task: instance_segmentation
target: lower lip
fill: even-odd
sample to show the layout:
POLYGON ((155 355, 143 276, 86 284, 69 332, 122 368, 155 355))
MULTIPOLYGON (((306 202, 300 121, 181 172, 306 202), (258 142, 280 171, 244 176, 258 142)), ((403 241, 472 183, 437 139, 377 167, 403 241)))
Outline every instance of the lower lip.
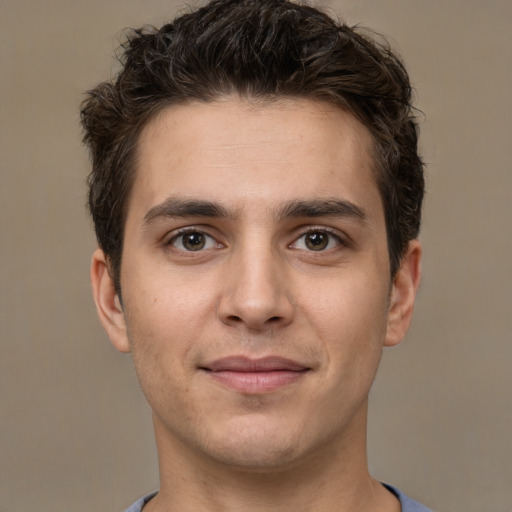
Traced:
POLYGON ((266 372, 248 372, 226 371, 211 371, 207 373, 216 381, 236 391, 249 394, 269 393, 297 382, 305 375, 306 371, 275 370, 266 372))

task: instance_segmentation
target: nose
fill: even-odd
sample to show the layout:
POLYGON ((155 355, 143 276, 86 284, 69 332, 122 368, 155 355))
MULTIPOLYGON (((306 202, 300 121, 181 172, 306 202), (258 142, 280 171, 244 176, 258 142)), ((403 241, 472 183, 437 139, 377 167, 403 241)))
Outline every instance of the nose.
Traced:
POLYGON ((233 255, 227 269, 223 287, 223 292, 219 302, 218 313, 220 320, 227 325, 243 327, 253 331, 263 331, 284 327, 293 321, 294 309, 289 293, 289 283, 283 261, 269 249, 259 248, 241 250, 239 254, 233 255))

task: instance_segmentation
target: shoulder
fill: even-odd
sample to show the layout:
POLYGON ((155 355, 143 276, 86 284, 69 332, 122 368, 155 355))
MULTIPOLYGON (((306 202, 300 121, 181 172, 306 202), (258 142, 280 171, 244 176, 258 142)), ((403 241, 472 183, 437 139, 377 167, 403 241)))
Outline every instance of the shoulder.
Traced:
MULTIPOLYGON (((384 484, 385 487, 394 494, 396 495, 400 502, 402 508, 402 512, 432 512, 428 508, 413 500, 406 495, 398 489, 387 484, 384 484)), ((143 507, 149 500, 155 496, 157 491, 155 491, 141 498, 131 505, 125 512, 142 512, 143 507)))
POLYGON ((396 495, 400 502, 402 508, 402 512, 433 512, 423 505, 417 502, 410 498, 398 489, 387 484, 383 484, 389 491, 396 495))
POLYGON ((154 492, 142 497, 125 510, 125 512, 141 512, 145 504, 152 498, 156 495, 157 491, 154 491, 154 492))

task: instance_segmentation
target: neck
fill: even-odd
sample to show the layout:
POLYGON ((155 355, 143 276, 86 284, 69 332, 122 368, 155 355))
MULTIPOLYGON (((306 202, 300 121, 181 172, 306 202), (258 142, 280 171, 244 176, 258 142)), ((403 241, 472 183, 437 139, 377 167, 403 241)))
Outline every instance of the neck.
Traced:
POLYGON ((361 420, 365 425, 359 425, 342 440, 331 440, 300 459, 279 467, 243 467, 222 463, 195 452, 168 434, 156 417, 154 420, 160 467, 160 492, 145 508, 144 512, 211 512, 215 511, 232 512, 311 512, 321 510, 325 512, 400 512, 400 506, 396 498, 368 474, 366 456, 366 414, 361 420))

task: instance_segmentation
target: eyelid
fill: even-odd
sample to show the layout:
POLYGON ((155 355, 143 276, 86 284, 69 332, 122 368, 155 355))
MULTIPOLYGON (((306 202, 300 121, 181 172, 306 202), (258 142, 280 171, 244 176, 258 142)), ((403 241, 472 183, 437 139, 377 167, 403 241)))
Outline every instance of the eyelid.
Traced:
POLYGON ((176 229, 166 234, 166 235, 163 239, 163 245, 167 248, 171 247, 176 250, 180 252, 187 253, 202 252, 208 249, 203 249, 196 251, 188 251, 174 247, 173 242, 177 240, 182 236, 188 234, 196 233, 200 234, 213 241, 217 247, 223 247, 222 243, 218 241, 216 237, 208 232, 208 229, 204 226, 187 226, 180 228, 176 229))
MULTIPOLYGON (((345 234, 336 229, 330 227, 318 225, 310 226, 302 227, 299 232, 298 236, 295 237, 293 241, 289 246, 290 248, 294 248, 293 246, 297 244, 297 242, 305 236, 312 233, 319 232, 324 233, 333 238, 337 240, 338 246, 351 247, 351 241, 349 237, 345 234)), ((332 248, 317 252, 326 252, 333 249, 332 248)))
MULTIPOLYGON (((310 233, 318 232, 322 232, 335 239, 340 246, 351 247, 352 241, 349 235, 337 229, 323 225, 304 225, 297 228, 292 242, 287 246, 291 248, 303 237, 310 233)), ((167 247, 172 246, 172 242, 184 234, 193 233, 199 233, 213 240, 218 247, 225 247, 225 244, 219 241, 219 236, 212 234, 209 226, 199 225, 187 225, 168 232, 162 239, 162 246, 167 247)), ((183 252, 194 252, 192 251, 186 251, 178 249, 183 252)))

